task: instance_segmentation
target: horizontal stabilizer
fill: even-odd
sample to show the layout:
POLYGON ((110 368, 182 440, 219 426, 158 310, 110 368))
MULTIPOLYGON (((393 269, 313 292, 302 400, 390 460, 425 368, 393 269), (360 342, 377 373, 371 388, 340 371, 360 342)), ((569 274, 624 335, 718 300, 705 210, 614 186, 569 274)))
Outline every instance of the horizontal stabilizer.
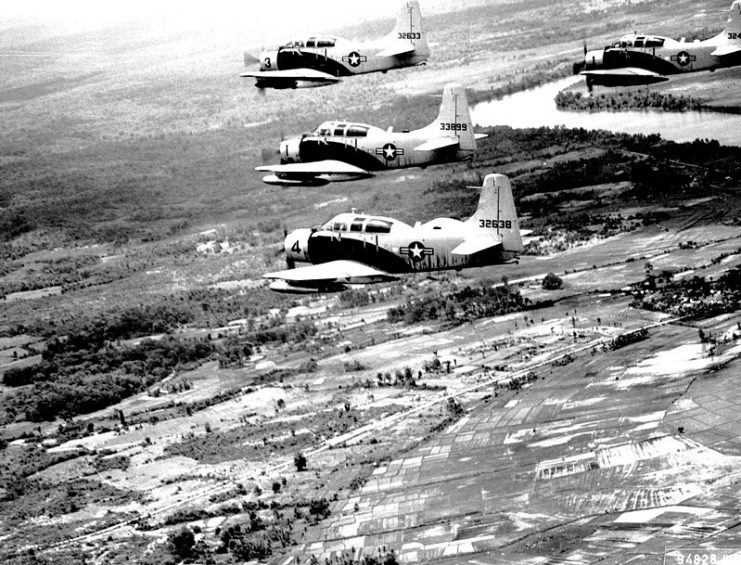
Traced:
POLYGON ((264 274, 264 278, 283 281, 303 287, 314 286, 318 287, 331 284, 362 284, 398 280, 395 276, 360 262, 348 260, 337 260, 325 263, 264 274))
POLYGON ((491 235, 482 235, 467 239, 453 249, 451 254, 456 255, 469 256, 484 251, 491 250, 501 245, 502 241, 501 238, 491 235))
POLYGON ((385 48, 376 54, 377 57, 396 57, 408 55, 415 51, 415 45, 411 44, 407 42, 401 43, 401 41, 397 47, 397 45, 393 45, 385 48))
POLYGON ((300 163, 294 163, 260 166, 255 168, 256 171, 273 173, 290 176, 331 174, 346 175, 355 175, 365 177, 373 175, 366 170, 351 164, 342 161, 334 160, 323 160, 314 162, 300 163))
POLYGON ((488 134, 482 133, 476 133, 475 135, 474 133, 474 138, 477 140, 481 139, 489 137, 488 136, 488 134))
POLYGON ((292 69, 284 70, 264 71, 244 72, 239 75, 244 78, 249 78, 275 80, 283 80, 287 81, 292 80, 325 82, 340 82, 339 78, 324 72, 313 69, 305 68, 300 69, 292 69))
POLYGON ((441 137, 439 138, 435 138, 427 141, 414 148, 415 151, 434 151, 446 148, 459 146, 460 142, 459 138, 455 137, 441 137))
POLYGON ((721 45, 710 54, 717 57, 723 57, 736 54, 741 53, 741 45, 721 45))

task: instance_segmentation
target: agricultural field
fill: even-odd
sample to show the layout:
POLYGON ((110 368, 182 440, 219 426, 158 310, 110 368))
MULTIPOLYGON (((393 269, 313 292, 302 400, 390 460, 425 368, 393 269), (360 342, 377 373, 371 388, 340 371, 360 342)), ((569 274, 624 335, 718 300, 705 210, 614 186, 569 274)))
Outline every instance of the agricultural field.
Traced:
MULTIPOLYGON (((577 130, 489 128, 474 161, 384 174, 372 179, 311 189, 266 187, 252 168, 274 159, 279 139, 339 116, 406 130, 431 121, 444 83, 460 80, 474 102, 568 75, 586 36, 597 43, 641 21, 670 36, 716 25, 718 16, 710 2, 515 2, 482 2, 447 13, 435 2, 425 23, 435 36, 428 66, 344 81, 339 87, 261 94, 239 78, 242 50, 259 47, 213 29, 196 37, 138 27, 111 35, 109 30, 59 36, 42 27, 28 34, 0 28, 0 46, 49 56, 0 55, 3 126, 0 149, 0 560, 15 565, 58 563, 230 563, 250 561, 321 563, 465 562, 500 563, 627 561, 662 562, 666 548, 737 546, 739 427, 737 394, 741 244, 741 150, 707 140, 679 145, 659 138, 577 130), (313 225, 352 207, 409 221, 470 216, 478 197, 475 186, 491 171, 509 174, 527 237, 526 251, 517 264, 416 277, 332 296, 294 297, 270 293, 259 275, 283 266, 283 230, 313 225)), ((349 38, 377 36, 391 25, 385 20, 338 30, 349 38)))

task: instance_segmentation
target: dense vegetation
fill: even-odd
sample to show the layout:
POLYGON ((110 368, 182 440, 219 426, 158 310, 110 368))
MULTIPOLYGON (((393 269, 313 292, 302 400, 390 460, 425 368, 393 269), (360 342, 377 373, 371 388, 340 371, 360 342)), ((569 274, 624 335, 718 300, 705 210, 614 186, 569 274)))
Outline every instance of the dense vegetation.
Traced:
POLYGON ((66 418, 104 408, 136 393, 141 392, 168 375, 176 368, 204 360, 214 352, 213 345, 205 341, 188 341, 169 337, 156 341, 146 339, 136 346, 124 347, 82 345, 76 335, 71 341, 53 340, 42 356, 42 363, 6 371, 3 381, 7 386, 22 388, 2 398, 2 402, 7 422, 18 418, 36 422, 53 420, 58 417, 66 418))
POLYGON ((682 316, 694 319, 701 319, 725 313, 738 311, 741 306, 741 268, 734 268, 724 273, 718 280, 710 281, 700 276, 695 276, 672 281, 671 276, 655 275, 650 275, 647 284, 647 288, 636 291, 636 305, 649 310, 665 312, 677 316, 682 316))
POLYGON ((402 322, 410 324, 422 321, 442 321, 458 323, 475 320, 480 318, 500 315, 522 310, 525 306, 525 302, 518 290, 507 285, 498 285, 493 281, 482 281, 474 286, 468 286, 461 290, 452 292, 438 293, 428 296, 417 297, 408 299, 403 306, 392 308, 387 313, 388 320, 393 323, 402 322))
MULTIPOLYGON (((479 184, 483 179, 482 171, 505 169, 512 180, 518 213, 532 215, 535 226, 547 223, 550 228, 564 227, 575 222, 556 205, 568 200, 591 200, 599 204, 599 195, 593 188, 604 183, 626 182, 632 188, 621 196, 648 202, 668 196, 698 195, 721 186, 729 186, 741 179, 741 148, 721 146, 716 140, 696 140, 691 143, 677 143, 663 140, 657 135, 631 135, 581 129, 543 128, 516 130, 505 127, 487 128, 488 138, 481 141, 482 149, 476 160, 488 165, 477 167, 479 184), (555 159, 537 167, 530 166, 511 170, 510 163, 537 160, 542 163, 546 160, 555 159), (594 156, 563 158, 576 151, 588 151, 594 156), (583 186, 591 190, 575 191, 583 186)), ((444 210, 452 217, 467 217, 476 206, 479 193, 470 189, 471 179, 450 176, 434 181, 426 193, 425 210, 431 217, 444 210)), ((589 218, 579 218, 578 222, 582 227, 598 223, 604 226, 610 217, 595 218, 592 212, 589 218)))
POLYGON ((15 333, 29 332, 46 338, 40 362, 7 369, 3 376, 3 384, 15 388, 0 400, 4 421, 25 420, 37 422, 69 417, 101 409, 133 394, 144 391, 176 370, 194 365, 218 355, 222 367, 240 364, 251 355, 255 347, 272 342, 284 343, 302 341, 317 332, 313 324, 302 322, 286 325, 280 316, 264 316, 269 304, 259 304, 261 293, 237 294, 211 290, 203 290, 149 304, 105 311, 98 314, 81 312, 56 321, 33 320, 26 326, 16 328, 15 333), (226 316, 245 315, 246 324, 238 332, 222 336, 220 331, 190 338, 181 333, 176 338, 172 333, 195 321, 207 327, 213 322, 225 323, 226 316), (129 344, 123 341, 142 337, 147 339, 129 344), (165 334, 158 340, 145 337, 165 334))
POLYGON ((582 111, 615 111, 628 110, 659 109, 665 111, 681 112, 691 110, 701 110, 707 107, 703 99, 697 98, 680 96, 648 90, 644 91, 636 90, 627 92, 621 91, 585 96, 580 92, 566 91, 559 92, 556 97, 556 105, 562 109, 582 111))

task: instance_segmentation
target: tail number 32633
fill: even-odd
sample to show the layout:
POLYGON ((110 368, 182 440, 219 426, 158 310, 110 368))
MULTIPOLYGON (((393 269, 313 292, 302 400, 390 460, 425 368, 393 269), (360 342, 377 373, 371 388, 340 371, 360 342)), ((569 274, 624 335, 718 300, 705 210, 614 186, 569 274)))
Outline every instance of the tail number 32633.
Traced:
POLYGON ((479 219, 479 228, 489 228, 512 229, 512 220, 481 219, 479 219))

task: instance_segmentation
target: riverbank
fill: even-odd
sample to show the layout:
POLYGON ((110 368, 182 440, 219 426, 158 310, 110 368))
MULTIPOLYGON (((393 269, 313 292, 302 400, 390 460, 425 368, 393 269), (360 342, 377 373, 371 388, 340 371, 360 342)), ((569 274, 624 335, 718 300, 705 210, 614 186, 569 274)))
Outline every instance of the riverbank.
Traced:
POLYGON ((669 112, 708 111, 732 114, 741 114, 741 93, 738 88, 738 81, 741 77, 741 67, 707 72, 701 72, 671 77, 669 81, 660 84, 625 87, 605 87, 595 86, 592 93, 588 92, 585 82, 581 80, 558 93, 556 97, 556 105, 561 110, 595 112, 593 111, 660 110, 669 112))
MULTIPOLYGON (((527 91, 521 92, 495 100, 472 105, 471 112, 473 123, 483 127, 503 125, 515 128, 552 127, 583 128, 589 130, 605 130, 633 134, 659 134, 665 139, 677 142, 691 142, 697 139, 716 139, 723 145, 741 146, 741 116, 718 112, 720 98, 712 99, 718 104, 713 111, 699 111, 669 112, 653 109, 622 109, 618 112, 612 111, 571 111, 556 107, 555 98, 562 92, 580 92, 585 96, 586 90, 583 79, 577 76, 571 76, 527 91)), ((741 103, 736 106, 734 99, 730 96, 725 105, 730 109, 741 108, 741 103)), ((681 96, 681 93, 675 92, 673 96, 681 96)), ((599 94, 607 90, 600 89, 599 94)), ((705 103, 710 104, 709 98, 705 103)))

